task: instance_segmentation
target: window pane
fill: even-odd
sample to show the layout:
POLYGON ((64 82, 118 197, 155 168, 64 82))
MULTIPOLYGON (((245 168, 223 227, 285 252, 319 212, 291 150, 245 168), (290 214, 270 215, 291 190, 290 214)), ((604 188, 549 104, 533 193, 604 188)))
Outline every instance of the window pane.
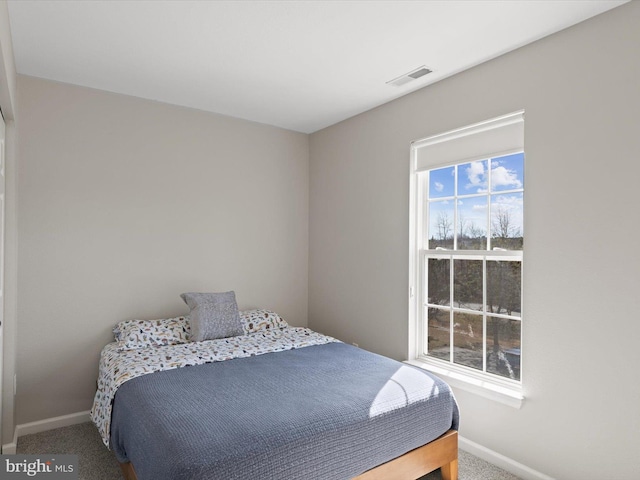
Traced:
POLYGON ((498 375, 516 380, 520 380, 521 333, 521 321, 517 320, 504 319, 488 316, 487 319, 487 371, 498 375))
POLYGON ((483 160, 459 165, 457 166, 458 172, 458 195, 466 195, 470 194, 483 193, 488 191, 488 160, 483 160))
POLYGON ((523 188, 524 178, 524 153, 519 153, 511 155, 495 158, 491 160, 491 192, 518 189, 523 188))
POLYGON ((491 231, 492 239, 491 243, 492 247, 502 248, 508 250, 523 250, 523 193, 511 194, 491 195, 491 231))
POLYGON ((435 198, 450 197, 454 195, 454 166, 429 171, 429 198, 431 199, 435 198))
POLYGON ((450 305, 450 259, 434 259, 432 258, 427 260, 428 276, 428 281, 427 302, 431 304, 444 305, 450 305))
POLYGON ((458 236, 457 247, 458 250, 476 250, 481 249, 486 250, 487 246, 487 219, 488 207, 487 196, 471 197, 459 199, 457 203, 458 211, 458 223, 456 231, 458 236))
POLYGON ((457 312, 454 312, 454 363, 464 365, 481 370, 483 367, 483 326, 482 315, 469 314, 457 312))
POLYGON ((449 361, 450 357, 450 310, 444 309, 425 307, 427 311, 428 323, 428 354, 434 357, 449 361))
POLYGON ((464 308, 483 311, 483 268, 481 260, 454 260, 454 306, 464 308))
POLYGON ((454 221, 454 205, 452 201, 443 200, 445 201, 437 201, 429 203, 429 229, 428 233, 429 239, 429 249, 435 249, 438 247, 449 249, 453 249, 454 221))
POLYGON ((487 260, 487 312, 503 314, 519 317, 521 316, 521 262, 517 261, 491 261, 487 260))

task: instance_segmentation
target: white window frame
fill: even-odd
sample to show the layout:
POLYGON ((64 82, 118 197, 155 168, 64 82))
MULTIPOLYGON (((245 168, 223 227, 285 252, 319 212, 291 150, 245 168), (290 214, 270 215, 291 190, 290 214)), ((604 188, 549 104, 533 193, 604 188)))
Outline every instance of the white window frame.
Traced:
MULTIPOLYGON (((425 194, 428 188, 426 171, 482 159, 492 158, 524 151, 523 145, 518 146, 509 139, 501 141, 499 129, 503 127, 507 137, 514 136, 508 130, 520 121, 516 127, 523 128, 524 111, 514 113, 411 143, 410 196, 409 309, 409 357, 407 362, 430 371, 444 378, 450 385, 519 409, 524 401, 522 358, 520 368, 520 380, 517 381, 423 354, 426 349, 426 329, 423 314, 425 302, 424 267, 427 256, 428 245, 424 245, 423 228, 427 221, 425 194), (419 150, 438 143, 434 152, 435 162, 418 157, 419 150), (446 150, 445 141, 462 138, 462 148, 446 150), (476 133, 478 138, 487 137, 473 145, 473 140, 476 133), (497 146, 494 151, 491 145, 497 135, 497 146), (470 147, 464 143, 467 138, 472 139, 470 147), (457 159, 456 155, 465 155, 457 159)), ((451 266, 456 258, 487 260, 521 260, 524 269, 523 252, 489 250, 491 241, 487 235, 488 249, 472 251, 443 250, 442 257, 451 259, 451 266)), ((486 325, 484 325, 483 342, 486 347, 486 325)), ((429 251, 428 258, 435 257, 434 251, 429 251)), ((520 321, 524 322, 524 311, 521 311, 520 321)), ((482 313, 486 322, 486 304, 482 313)), ((486 371, 486 355, 482 363, 486 371)), ((454 312, 454 305, 452 301, 449 308, 454 312)), ((521 296, 524 296, 524 283, 522 287, 521 296)), ((453 342, 451 342, 451 351, 453 356, 453 342)), ((522 135, 521 129, 515 136, 522 135)), ((522 339, 525 330, 521 328, 522 339)))

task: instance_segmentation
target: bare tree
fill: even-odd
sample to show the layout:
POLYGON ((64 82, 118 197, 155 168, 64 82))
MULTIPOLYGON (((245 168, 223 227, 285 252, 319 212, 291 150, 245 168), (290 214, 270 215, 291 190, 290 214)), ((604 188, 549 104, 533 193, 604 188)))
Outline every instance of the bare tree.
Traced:
POLYGON ((479 238, 485 235, 485 231, 482 227, 475 224, 475 222, 471 222, 470 226, 468 228, 468 233, 470 238, 479 238))
POLYGON ((438 240, 446 240, 452 237, 452 231, 453 223, 449 216, 447 212, 439 212, 437 220, 438 240))
POLYGON ((468 236, 466 232, 468 231, 469 227, 469 222, 464 215, 465 214, 459 213, 458 216, 458 238, 464 238, 468 236))
POLYGON ((497 238, 512 238, 520 235, 520 230, 513 223, 511 216, 511 212, 509 209, 502 206, 497 206, 492 213, 492 237, 497 238))
POLYGON ((486 248, 485 231, 482 227, 478 226, 474 221, 467 218, 461 211, 458 216, 458 231, 457 235, 458 239, 458 249, 482 249, 486 248))
POLYGON ((521 249, 523 244, 523 239, 521 229, 514 223, 511 210, 503 206, 497 205, 492 213, 492 233, 491 235, 493 239, 492 243, 494 247, 500 247, 508 249, 521 249))

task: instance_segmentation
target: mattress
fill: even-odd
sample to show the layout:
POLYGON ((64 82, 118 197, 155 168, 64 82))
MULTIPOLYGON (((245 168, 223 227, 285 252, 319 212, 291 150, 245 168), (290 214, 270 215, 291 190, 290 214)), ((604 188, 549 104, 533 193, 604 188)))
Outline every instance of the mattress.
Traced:
POLYGON ((119 462, 133 462, 139 480, 270 479, 349 479, 431 441, 458 425, 458 408, 451 390, 443 381, 420 369, 335 341, 328 342, 154 372, 132 378, 119 385, 114 395, 110 421, 109 442, 119 462))

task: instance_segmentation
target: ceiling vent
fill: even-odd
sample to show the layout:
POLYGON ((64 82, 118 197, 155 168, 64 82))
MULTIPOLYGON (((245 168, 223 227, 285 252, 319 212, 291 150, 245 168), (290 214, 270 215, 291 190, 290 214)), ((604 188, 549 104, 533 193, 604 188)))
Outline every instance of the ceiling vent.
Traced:
POLYGON ((433 72, 432 70, 423 65, 424 66, 418 67, 418 68, 387 82, 388 85, 399 86, 406 84, 426 75, 433 72))

